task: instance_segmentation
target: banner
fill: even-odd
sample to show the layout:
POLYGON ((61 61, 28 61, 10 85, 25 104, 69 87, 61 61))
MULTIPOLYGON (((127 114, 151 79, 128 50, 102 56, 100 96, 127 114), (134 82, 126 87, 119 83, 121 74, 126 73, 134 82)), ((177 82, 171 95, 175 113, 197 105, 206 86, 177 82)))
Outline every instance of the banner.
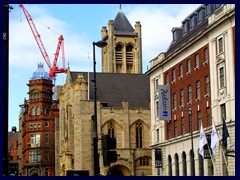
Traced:
POLYGON ((170 90, 170 86, 166 85, 159 85, 158 91, 159 105, 159 119, 162 120, 171 120, 171 105, 170 90))

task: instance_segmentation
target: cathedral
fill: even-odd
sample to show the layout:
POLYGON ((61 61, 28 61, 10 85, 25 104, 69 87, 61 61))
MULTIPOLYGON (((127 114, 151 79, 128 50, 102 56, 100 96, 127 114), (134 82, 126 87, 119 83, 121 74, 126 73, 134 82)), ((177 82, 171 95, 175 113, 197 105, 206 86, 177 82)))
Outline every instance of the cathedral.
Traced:
MULTIPOLYGON (((142 74, 141 24, 137 21, 134 28, 132 27, 120 6, 120 8, 114 20, 109 20, 108 27, 102 27, 101 32, 102 40, 107 42, 107 46, 102 48, 102 73, 96 73, 97 89, 97 128, 100 174, 104 175, 119 176, 140 176, 152 174, 152 162, 150 146, 151 144, 151 129, 150 122, 151 118, 150 111, 150 84, 148 75, 142 74), (117 150, 117 161, 107 166, 103 165, 102 147, 101 136, 108 134, 112 137, 116 138, 117 150)), ((66 176, 69 171, 83 171, 92 177, 94 174, 93 131, 93 122, 92 117, 94 113, 94 84, 92 81, 94 77, 94 73, 84 72, 72 72, 68 66, 67 73, 66 82, 58 96, 59 100, 59 121, 55 121, 55 172, 57 176, 66 176)))

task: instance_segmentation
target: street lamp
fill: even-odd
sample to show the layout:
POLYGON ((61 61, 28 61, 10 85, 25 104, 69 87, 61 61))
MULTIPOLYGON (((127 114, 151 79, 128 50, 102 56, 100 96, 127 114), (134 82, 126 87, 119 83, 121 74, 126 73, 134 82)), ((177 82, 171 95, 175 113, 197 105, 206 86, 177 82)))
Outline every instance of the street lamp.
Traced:
POLYGON ((92 81, 94 84, 94 107, 93 124, 93 139, 94 157, 94 176, 97 176, 100 172, 99 160, 98 147, 98 141, 97 124, 97 95, 96 78, 96 67, 95 50, 95 44, 98 47, 102 48, 106 46, 107 44, 107 42, 103 41, 99 41, 97 42, 93 42, 93 65, 94 79, 92 81))
POLYGON ((186 109, 185 111, 190 113, 191 115, 189 118, 189 122, 191 123, 190 126, 191 130, 190 128, 191 137, 191 141, 192 151, 191 157, 192 156, 191 160, 191 164, 192 168, 191 166, 191 172, 192 176, 195 176, 195 167, 194 152, 193 137, 193 127, 192 114, 192 110, 190 109, 186 109), (190 119, 191 117, 191 121, 190 119))

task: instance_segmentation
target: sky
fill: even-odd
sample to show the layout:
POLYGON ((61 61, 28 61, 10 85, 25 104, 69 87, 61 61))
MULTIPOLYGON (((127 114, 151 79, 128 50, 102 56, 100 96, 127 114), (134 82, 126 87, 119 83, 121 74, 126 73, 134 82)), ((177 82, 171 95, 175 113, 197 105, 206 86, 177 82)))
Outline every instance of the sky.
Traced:
MULTIPOLYGON (((93 47, 92 43, 101 40, 101 28, 104 26, 108 27, 109 20, 114 20, 119 10, 119 4, 27 4, 24 6, 32 17, 49 57, 51 64, 52 64, 58 41, 58 36, 63 35, 64 39, 65 63, 67 68, 69 66, 71 71, 93 71, 92 56, 93 47)), ((14 8, 9 14, 9 106, 9 131, 11 131, 12 126, 16 126, 18 131, 19 121, 18 123, 20 109, 19 105, 24 103, 24 98, 29 99, 28 94, 28 83, 32 75, 37 69, 37 63, 44 63, 44 71, 49 72, 48 67, 42 56, 22 10, 18 4, 11 4, 14 8)), ((197 4, 122 4, 122 9, 132 26, 134 27, 136 21, 140 21, 142 29, 142 48, 143 74, 147 71, 150 61, 162 52, 166 52, 172 40, 172 33, 171 31, 173 27, 181 27, 182 21, 196 9, 201 5, 197 4)), ((101 52, 100 48, 96 48, 96 54, 97 72, 101 72, 101 52)), ((61 85, 65 83, 66 74, 58 74, 56 80, 56 85, 61 85)), ((62 60, 60 56, 58 59, 58 67, 62 67, 62 60)))

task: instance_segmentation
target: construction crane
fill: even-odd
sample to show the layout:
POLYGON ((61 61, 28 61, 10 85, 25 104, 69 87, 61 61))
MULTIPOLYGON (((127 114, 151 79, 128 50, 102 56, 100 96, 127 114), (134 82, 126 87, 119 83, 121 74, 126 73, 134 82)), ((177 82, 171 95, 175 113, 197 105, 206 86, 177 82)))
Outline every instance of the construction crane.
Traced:
POLYGON ((65 59, 64 46, 63 42, 64 40, 63 35, 60 35, 58 39, 58 42, 56 52, 54 58, 53 64, 51 67, 51 65, 48 54, 43 44, 39 33, 38 32, 33 20, 33 19, 29 13, 26 9, 21 3, 20 6, 21 10, 22 9, 25 16, 33 34, 38 46, 41 53, 50 70, 49 73, 49 77, 55 80, 56 74, 57 73, 62 73, 66 72, 65 63, 65 59), (57 66, 57 62, 60 51, 61 48, 62 54, 62 63, 63 67, 62 68, 58 68, 57 66))

